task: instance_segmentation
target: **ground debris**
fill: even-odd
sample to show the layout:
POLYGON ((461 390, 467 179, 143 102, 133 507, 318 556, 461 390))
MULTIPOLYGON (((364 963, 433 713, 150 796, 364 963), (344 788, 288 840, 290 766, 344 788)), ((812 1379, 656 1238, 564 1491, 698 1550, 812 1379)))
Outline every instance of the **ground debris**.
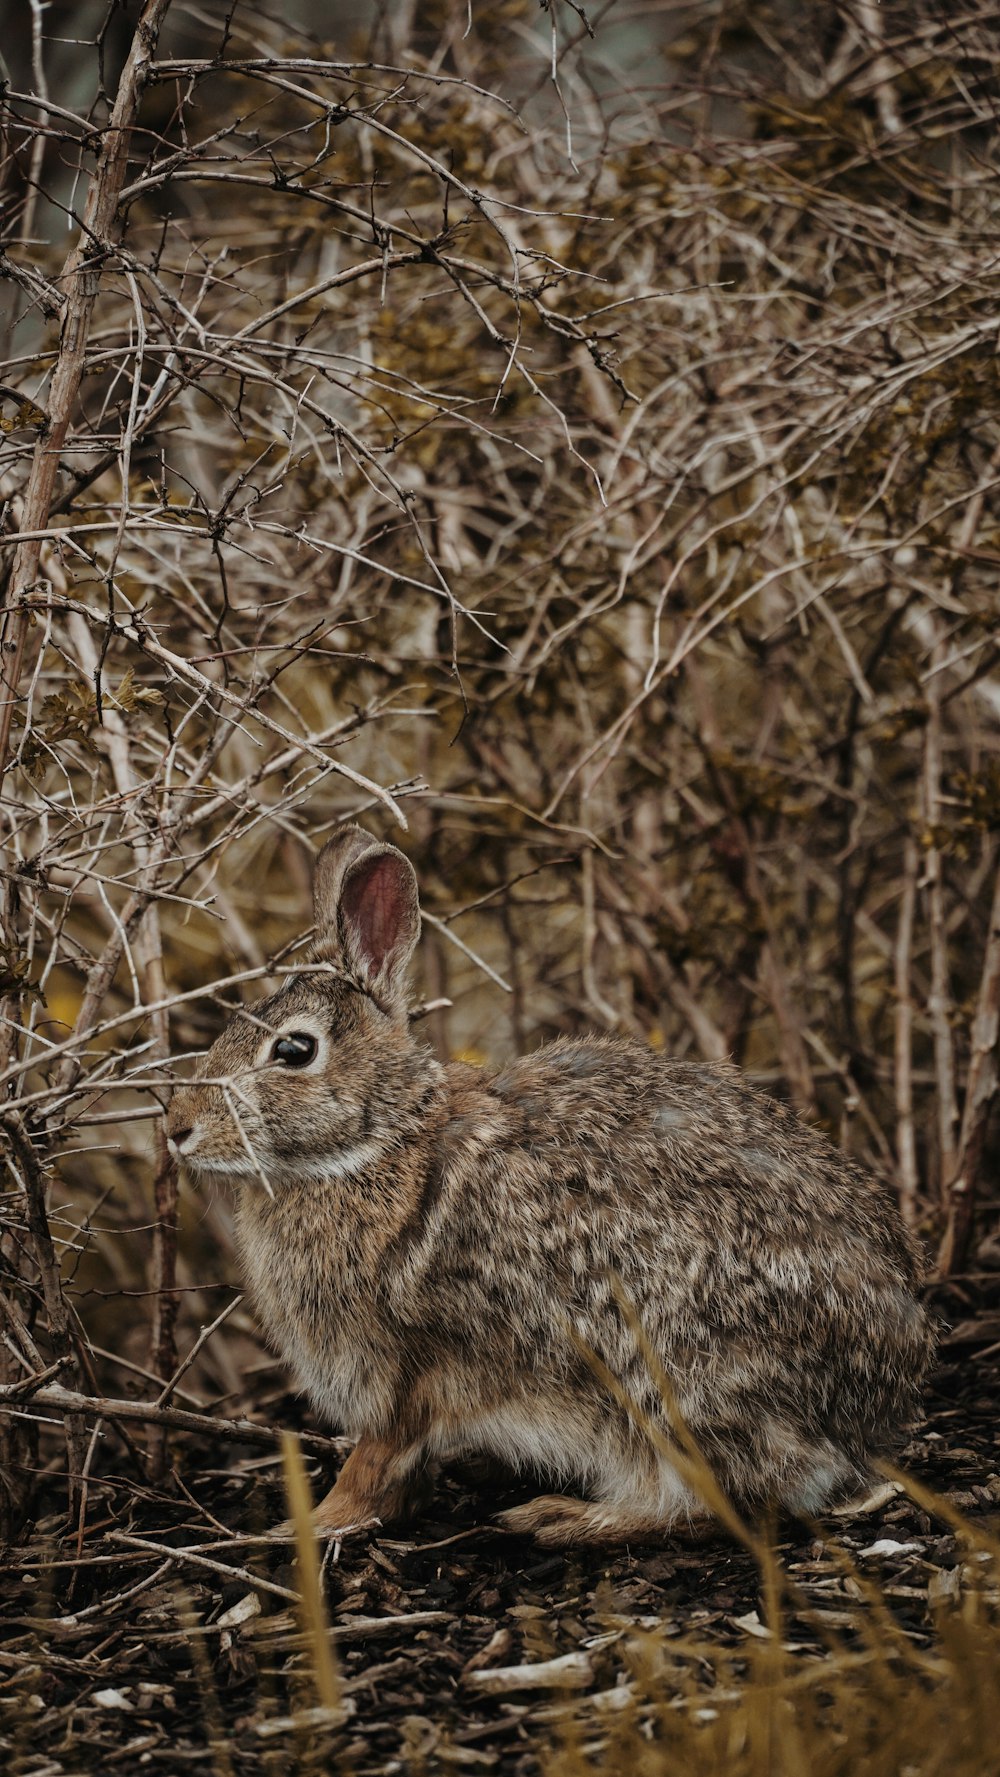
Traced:
MULTIPOLYGON (((377 1527, 323 1549, 325 1604, 340 1690, 333 1704, 315 1693, 312 1628, 302 1617, 295 1549, 265 1534, 285 1510, 276 1464, 183 1438, 173 1457, 188 1492, 94 1471, 91 1520, 80 1547, 50 1497, 44 1522, 24 1544, 7 1552, 0 1603, 0 1689, 5 1709, 0 1761, 19 1777, 83 1777, 114 1770, 213 1771, 222 1739, 234 1777, 265 1777, 276 1759, 292 1768, 304 1738, 367 1777, 415 1766, 536 1777, 536 1744, 568 1723, 597 1744, 616 1722, 635 1719, 649 1733, 679 1713, 706 1725, 734 1704, 732 1672, 772 1648, 769 1608, 753 1556, 723 1535, 635 1548, 547 1553, 495 1529, 494 1513, 529 1496, 530 1480, 445 1472, 429 1512, 402 1533, 377 1527), (681 1682, 670 1649, 701 1648, 695 1688, 681 1682)), ((777 1639, 783 1655, 803 1664, 826 1659, 830 1636, 852 1639, 876 1600, 915 1651, 930 1649, 937 1623, 978 1593, 988 1606, 992 1592, 958 1527, 889 1483, 819 1524, 777 1526, 776 1559, 791 1588, 777 1639)), ((1000 1362, 996 1354, 969 1369, 942 1362, 928 1393, 929 1415, 901 1465, 939 1497, 959 1489, 971 1522, 985 1530, 997 1516, 1000 1461, 1000 1362)), ((316 1469, 315 1491, 329 1479, 316 1469)))
POLYGON ((574 1689, 587 1689, 593 1684, 595 1675, 592 1661, 585 1652, 572 1652, 546 1661, 499 1668, 485 1668, 466 1672, 466 1682, 482 1694, 499 1695, 514 1691, 557 1688, 574 1689))

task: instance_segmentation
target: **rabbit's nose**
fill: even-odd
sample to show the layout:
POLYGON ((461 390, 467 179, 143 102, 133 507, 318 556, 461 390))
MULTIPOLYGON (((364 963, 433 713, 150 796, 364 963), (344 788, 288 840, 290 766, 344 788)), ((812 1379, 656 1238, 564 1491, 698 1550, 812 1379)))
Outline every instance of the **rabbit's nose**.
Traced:
POLYGON ((190 1093, 181 1087, 173 1093, 168 1109, 166 1120, 166 1131, 170 1150, 175 1154, 183 1151, 185 1144, 191 1136, 196 1122, 195 1108, 191 1101, 190 1093))

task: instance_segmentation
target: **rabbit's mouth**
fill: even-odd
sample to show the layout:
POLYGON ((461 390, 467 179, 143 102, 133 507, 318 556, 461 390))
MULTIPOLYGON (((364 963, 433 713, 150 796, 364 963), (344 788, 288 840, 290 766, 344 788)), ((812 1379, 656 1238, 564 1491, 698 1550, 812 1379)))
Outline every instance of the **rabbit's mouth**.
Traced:
POLYGON ((204 1144, 204 1139, 198 1129, 180 1131, 177 1137, 170 1133, 167 1138, 168 1149, 176 1162, 182 1163, 191 1171, 226 1176, 256 1178, 266 1171, 264 1166, 249 1155, 214 1154, 204 1144))
POLYGON ((229 1130, 225 1132, 225 1153, 212 1153, 212 1129, 206 1129, 197 1117, 189 1122, 178 1119, 175 1108, 171 1114, 171 1125, 168 1129, 167 1146, 176 1163, 182 1163, 193 1173, 259 1182, 270 1197, 274 1196, 266 1157, 260 1154, 241 1124, 242 1147, 234 1153, 229 1130))
POLYGON ((332 1184, 377 1169, 387 1155, 387 1144, 374 1139, 365 1139, 335 1151, 314 1155, 291 1155, 279 1157, 258 1152, 248 1139, 246 1153, 214 1155, 206 1144, 206 1134, 196 1126, 168 1135, 168 1146, 173 1158, 194 1173, 240 1180, 250 1185, 259 1184, 272 1199, 275 1187, 309 1183, 332 1184))

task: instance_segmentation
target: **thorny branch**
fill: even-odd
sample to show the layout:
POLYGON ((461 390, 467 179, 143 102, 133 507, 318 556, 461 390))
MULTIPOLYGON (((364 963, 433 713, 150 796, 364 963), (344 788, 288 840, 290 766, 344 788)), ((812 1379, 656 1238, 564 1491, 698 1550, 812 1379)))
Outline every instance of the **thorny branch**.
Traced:
MULTIPOLYGON (((0 1364, 12 1472, 25 1481, 64 1420, 70 1473, 90 1476, 101 1455, 83 1422, 125 1423, 106 1351, 168 1390, 188 1352, 199 1392, 244 1417, 274 1384, 245 1309, 219 1318, 210 1289, 233 1276, 228 1204, 180 1200, 153 1112, 232 1006, 298 965, 307 924, 310 860, 337 821, 356 817, 411 846, 427 910, 420 982, 440 1052, 483 1059, 597 1022, 676 1054, 735 1060, 863 1151, 957 1271, 994 1215, 998 963, 1000 434, 997 423, 996 18, 979 1, 952 18, 923 3, 746 14, 756 59, 725 12, 704 8, 677 33, 672 8, 646 9, 635 41, 607 8, 594 21, 556 3, 534 25, 494 8, 399 9, 369 47, 301 40, 249 4, 174 17, 167 0, 148 0, 136 25, 119 13, 94 45, 81 9, 26 9, 23 52, 1 106, 0 564, 6 566, 0 738, 4 839, 0 1119, 9 1147, 0 1364)), ((154 1468, 187 1421, 132 1403, 153 1429, 154 1468)))

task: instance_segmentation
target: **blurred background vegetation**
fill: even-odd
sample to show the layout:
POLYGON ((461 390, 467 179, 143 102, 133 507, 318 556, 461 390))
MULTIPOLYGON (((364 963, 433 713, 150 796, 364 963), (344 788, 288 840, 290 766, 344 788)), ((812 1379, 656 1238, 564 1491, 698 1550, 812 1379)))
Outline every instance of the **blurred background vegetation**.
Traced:
MULTIPOLYGON (((308 930, 310 862, 336 822, 354 817, 409 851, 427 910, 416 996, 438 1053, 491 1062, 565 1032, 618 1030, 673 1055, 731 1056, 887 1177, 946 1271, 997 1266, 993 1060, 1000 989, 1000 717, 997 15, 978 0, 948 17, 929 0, 669 4, 415 0, 380 11, 319 0, 277 18, 261 5, 147 0, 160 25, 148 61, 128 61, 140 8, 32 0, 7 19, 0 280, 5 699, 3 933, 5 1383, 28 1386, 48 1366, 86 1395, 154 1394, 236 1283, 227 1202, 178 1192, 159 1125, 171 1082, 240 998, 260 993, 308 930), (135 126, 107 125, 130 81, 135 126)), ((241 1307, 171 1393, 225 1413, 267 1401, 267 1360, 241 1307)), ((11 1475, 25 1476, 39 1461, 28 1416, 6 1433, 11 1475)), ((79 1473, 89 1434, 69 1415, 70 1464, 79 1473)))

